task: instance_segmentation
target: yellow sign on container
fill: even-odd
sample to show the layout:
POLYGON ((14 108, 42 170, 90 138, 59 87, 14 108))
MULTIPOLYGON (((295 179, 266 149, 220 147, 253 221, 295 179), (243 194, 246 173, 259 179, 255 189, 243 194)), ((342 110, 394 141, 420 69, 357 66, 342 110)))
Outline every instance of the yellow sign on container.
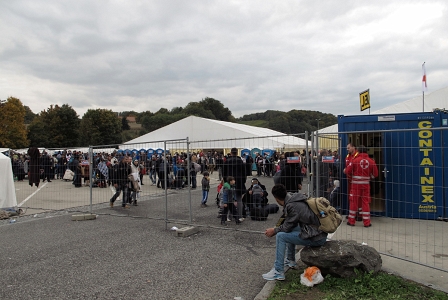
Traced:
POLYGON ((362 112, 364 110, 370 108, 370 100, 369 89, 367 89, 359 94, 360 96, 360 108, 362 112))

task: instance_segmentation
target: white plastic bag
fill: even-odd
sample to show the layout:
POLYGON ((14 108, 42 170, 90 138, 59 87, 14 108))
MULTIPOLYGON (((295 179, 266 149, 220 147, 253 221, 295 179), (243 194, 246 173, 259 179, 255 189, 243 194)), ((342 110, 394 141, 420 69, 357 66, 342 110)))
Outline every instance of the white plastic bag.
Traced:
POLYGON ((304 286, 312 287, 316 284, 322 283, 324 279, 320 271, 317 267, 313 266, 314 267, 309 267, 305 269, 303 274, 301 274, 301 284, 306 285, 304 286))

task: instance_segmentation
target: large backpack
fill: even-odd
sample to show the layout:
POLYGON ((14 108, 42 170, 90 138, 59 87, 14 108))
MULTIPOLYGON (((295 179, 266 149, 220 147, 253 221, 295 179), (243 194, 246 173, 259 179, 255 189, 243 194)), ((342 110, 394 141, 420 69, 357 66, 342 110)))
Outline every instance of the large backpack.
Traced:
POLYGON ((251 203, 252 206, 255 207, 260 207, 262 206, 263 198, 263 190, 258 184, 254 184, 252 188, 251 203))
POLYGON ((342 217, 334 207, 330 205, 330 203, 327 199, 323 197, 317 198, 311 198, 307 199, 307 203, 311 209, 318 217, 321 224, 318 229, 324 232, 329 233, 334 233, 342 222, 342 217))
POLYGON ((269 209, 268 211, 267 207, 255 207, 251 209, 250 210, 250 214, 251 220, 256 221, 266 221, 269 214, 269 209))

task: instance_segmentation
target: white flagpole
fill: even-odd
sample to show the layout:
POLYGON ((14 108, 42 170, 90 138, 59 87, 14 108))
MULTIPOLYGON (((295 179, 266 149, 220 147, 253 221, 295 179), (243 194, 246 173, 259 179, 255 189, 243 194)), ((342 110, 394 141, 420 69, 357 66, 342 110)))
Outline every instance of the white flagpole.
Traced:
POLYGON ((423 74, 422 81, 422 93, 423 95, 422 100, 423 108, 423 112, 425 111, 424 104, 424 95, 425 91, 427 88, 426 76, 425 61, 422 65, 422 70, 423 74))

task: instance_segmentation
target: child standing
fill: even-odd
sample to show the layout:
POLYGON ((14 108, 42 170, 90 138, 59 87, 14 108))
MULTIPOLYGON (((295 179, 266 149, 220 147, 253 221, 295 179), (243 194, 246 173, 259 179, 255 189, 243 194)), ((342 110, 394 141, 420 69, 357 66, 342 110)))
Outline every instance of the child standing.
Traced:
POLYGON ((206 170, 204 173, 203 171, 203 177, 201 182, 202 184, 202 196, 201 207, 207 207, 207 205, 206 203, 208 199, 208 195, 210 187, 210 179, 209 174, 206 170))
POLYGON ((235 178, 231 176, 229 176, 223 186, 223 203, 222 205, 223 211, 221 215, 221 225, 227 225, 226 220, 229 209, 235 220, 236 224, 240 224, 241 223, 238 218, 238 214, 236 210, 237 203, 236 199, 235 186, 235 178))

